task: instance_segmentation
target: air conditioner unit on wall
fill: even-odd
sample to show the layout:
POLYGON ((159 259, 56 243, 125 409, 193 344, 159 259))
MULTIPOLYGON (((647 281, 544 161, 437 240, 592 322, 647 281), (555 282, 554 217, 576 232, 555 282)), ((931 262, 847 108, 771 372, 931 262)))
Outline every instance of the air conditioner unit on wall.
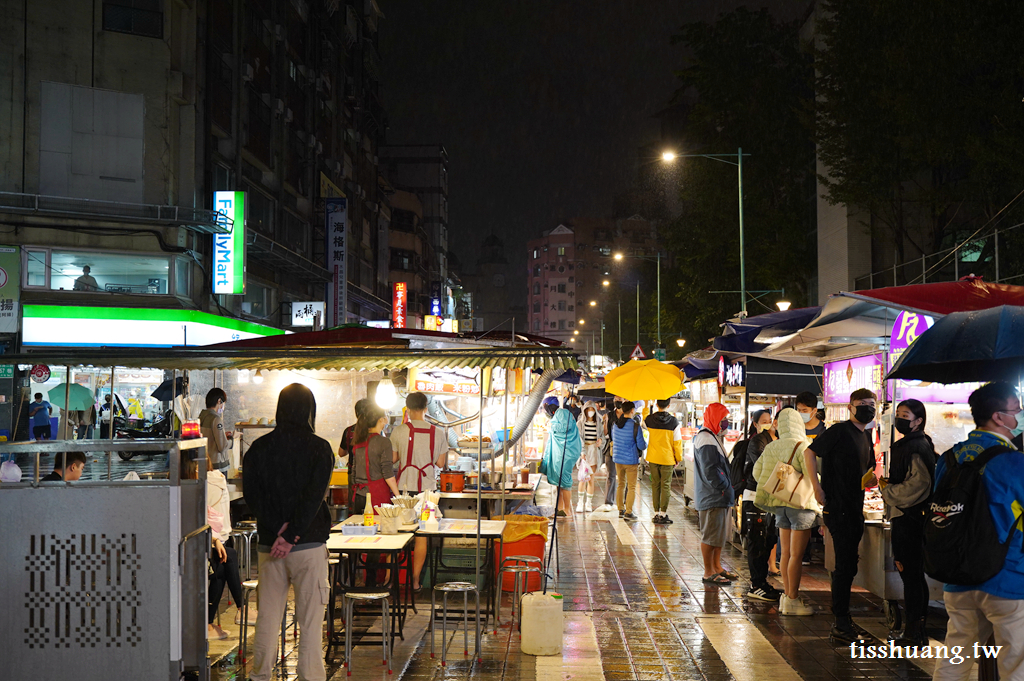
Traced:
POLYGON ((274 103, 274 110, 277 115, 284 115, 286 107, 284 101, 280 99, 276 99, 274 103))
POLYGON ((309 135, 307 139, 307 145, 310 149, 314 149, 316 147, 317 143, 315 136, 311 135, 309 135))
POLYGON ((318 142, 316 145, 316 154, 318 155, 322 155, 323 151, 323 147, 322 143, 318 142))
POLYGON ((285 27, 279 24, 274 27, 274 34, 276 41, 280 42, 285 40, 285 27))
POLYGON ((246 82, 250 82, 254 79, 255 71, 252 65, 247 64, 243 66, 242 73, 242 79, 246 82))
POLYGON ((293 112, 290 108, 286 108, 284 116, 286 123, 290 123, 294 120, 294 116, 293 112))

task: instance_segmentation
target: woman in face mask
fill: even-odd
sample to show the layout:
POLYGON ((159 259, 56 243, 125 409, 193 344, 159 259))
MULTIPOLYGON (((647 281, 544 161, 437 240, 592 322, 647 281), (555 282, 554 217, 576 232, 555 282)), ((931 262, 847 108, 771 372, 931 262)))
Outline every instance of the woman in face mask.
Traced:
POLYGON ((585 460, 590 468, 591 474, 587 480, 579 480, 578 502, 576 512, 593 512, 593 504, 592 499, 595 492, 594 475, 601 463, 604 440, 604 426, 603 419, 598 413, 594 403, 588 403, 577 421, 577 427, 582 440, 583 449, 580 461, 585 460))
POLYGON ((925 515, 933 486, 936 459, 932 441, 925 431, 927 413, 924 404, 917 400, 912 399, 899 402, 895 414, 895 428, 901 436, 890 447, 889 476, 879 480, 881 495, 890 509, 894 562, 904 584, 906 617, 906 625, 903 633, 891 632, 898 645, 917 646, 928 645, 925 624, 929 594, 923 567, 923 539, 925 515))

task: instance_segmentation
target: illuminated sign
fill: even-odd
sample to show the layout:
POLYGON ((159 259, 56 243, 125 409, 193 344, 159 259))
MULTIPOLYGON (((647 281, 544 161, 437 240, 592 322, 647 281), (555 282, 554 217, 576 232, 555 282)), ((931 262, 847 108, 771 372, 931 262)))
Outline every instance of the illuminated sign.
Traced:
POLYGON ((332 274, 332 280, 326 285, 327 317, 324 323, 325 328, 331 328, 347 323, 347 198, 332 197, 325 199, 325 251, 327 268, 332 274))
POLYGON ((284 334, 282 330, 242 320, 191 310, 40 305, 24 305, 23 310, 23 346, 118 346, 151 347, 196 346, 284 334))
POLYGON ((406 328, 407 314, 407 284, 404 282, 395 282, 393 285, 393 308, 392 319, 394 328, 406 328))
POLYGON ((313 326, 315 315, 320 314, 321 325, 324 321, 325 307, 325 302, 316 301, 316 302, 291 302, 292 316, 291 326, 297 327, 302 326, 313 326))
POLYGON ((425 315, 424 318, 424 330, 433 331, 437 331, 440 320, 438 316, 432 315, 425 315))
MULTIPOLYGON (((944 384, 911 380, 896 380, 888 382, 889 398, 893 401, 901 401, 907 399, 916 399, 925 403, 943 403, 966 404, 971 393, 982 385, 981 383, 944 384)), ((890 371, 902 355, 916 340, 919 336, 932 327, 934 318, 903 310, 897 317, 892 328, 890 340, 889 367, 890 371)))
POLYGON ((410 382, 414 387, 415 391, 427 393, 438 393, 464 395, 480 395, 480 389, 478 381, 479 370, 410 370, 410 382))
POLYGON ((214 193, 214 210, 221 214, 217 219, 226 226, 228 218, 233 222, 229 233, 213 235, 213 293, 224 295, 240 295, 245 293, 245 193, 236 191, 219 191, 214 193))
POLYGON ((431 315, 436 316, 441 316, 442 312, 441 299, 436 297, 431 298, 430 308, 431 315))
POLYGON ((823 369, 823 403, 827 405, 831 404, 840 405, 848 404, 850 394, 855 390, 865 388, 870 390, 877 395, 881 395, 883 380, 883 359, 881 354, 825 363, 823 369))

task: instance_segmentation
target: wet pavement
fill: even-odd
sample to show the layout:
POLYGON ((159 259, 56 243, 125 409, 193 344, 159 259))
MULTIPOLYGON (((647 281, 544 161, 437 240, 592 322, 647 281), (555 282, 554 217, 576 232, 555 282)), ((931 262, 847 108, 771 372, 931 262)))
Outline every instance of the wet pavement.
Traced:
MULTIPOLYGON (((562 656, 536 657, 519 652, 519 634, 504 626, 496 633, 484 631, 480 662, 463 656, 463 633, 450 631, 444 643, 439 629, 434 634, 437 646, 448 644, 448 666, 430 658, 430 632, 426 631, 428 604, 406 620, 405 641, 399 641, 393 654, 394 672, 390 677, 381 665, 380 643, 356 647, 351 678, 343 667, 343 647, 329 651, 328 676, 333 679, 405 679, 412 681, 473 678, 490 680, 601 679, 608 681, 643 681, 659 679, 702 679, 706 681, 896 679, 907 681, 931 678, 930 660, 883 660, 851 659, 849 647, 833 648, 827 640, 830 626, 828 577, 823 568, 820 544, 805 572, 802 591, 819 612, 811 617, 780 616, 776 604, 745 600, 747 565, 738 546, 726 546, 722 563, 742 576, 728 587, 703 584, 696 514, 683 506, 681 483, 677 478, 669 512, 674 525, 653 525, 649 482, 644 480, 637 498, 638 521, 624 523, 614 512, 582 514, 558 521, 558 572, 552 564, 550 588, 564 595, 564 644, 562 656)), ((212 679, 224 680, 248 678, 237 656, 238 627, 232 624, 235 608, 226 592, 220 609, 229 640, 210 642, 212 679)), ((880 600, 859 589, 851 601, 855 621, 882 641, 887 630, 880 600)), ((122 478, 130 469, 140 473, 165 467, 160 458, 141 457, 128 463, 114 457, 112 478, 122 478)), ((274 678, 295 678, 296 637, 290 625, 283 664, 275 670, 274 678)), ((934 607, 928 633, 941 639, 946 624, 934 607)), ((85 478, 106 478, 106 461, 90 461, 85 478)), ((31 473, 31 463, 18 460, 27 479, 31 473)), ((43 457, 42 472, 50 471, 53 457, 43 457)), ((511 601, 507 594, 501 608, 506 620, 511 601)))

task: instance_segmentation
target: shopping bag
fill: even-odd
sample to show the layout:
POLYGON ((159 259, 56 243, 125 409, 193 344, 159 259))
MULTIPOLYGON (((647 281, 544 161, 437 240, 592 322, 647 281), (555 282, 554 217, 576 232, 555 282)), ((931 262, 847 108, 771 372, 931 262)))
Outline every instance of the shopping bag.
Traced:
POLYGON ((792 465, 792 461, 801 443, 797 443, 786 464, 780 461, 776 463, 768 482, 767 490, 769 495, 787 504, 801 508, 806 508, 810 505, 810 501, 814 499, 814 490, 809 478, 798 472, 792 465))
POLYGON ((587 482, 592 478, 594 473, 593 469, 585 457, 581 457, 579 461, 577 477, 579 483, 587 482))
POLYGON ((19 466, 12 461, 5 461, 0 467, 0 482, 20 482, 22 477, 22 472, 19 466))

